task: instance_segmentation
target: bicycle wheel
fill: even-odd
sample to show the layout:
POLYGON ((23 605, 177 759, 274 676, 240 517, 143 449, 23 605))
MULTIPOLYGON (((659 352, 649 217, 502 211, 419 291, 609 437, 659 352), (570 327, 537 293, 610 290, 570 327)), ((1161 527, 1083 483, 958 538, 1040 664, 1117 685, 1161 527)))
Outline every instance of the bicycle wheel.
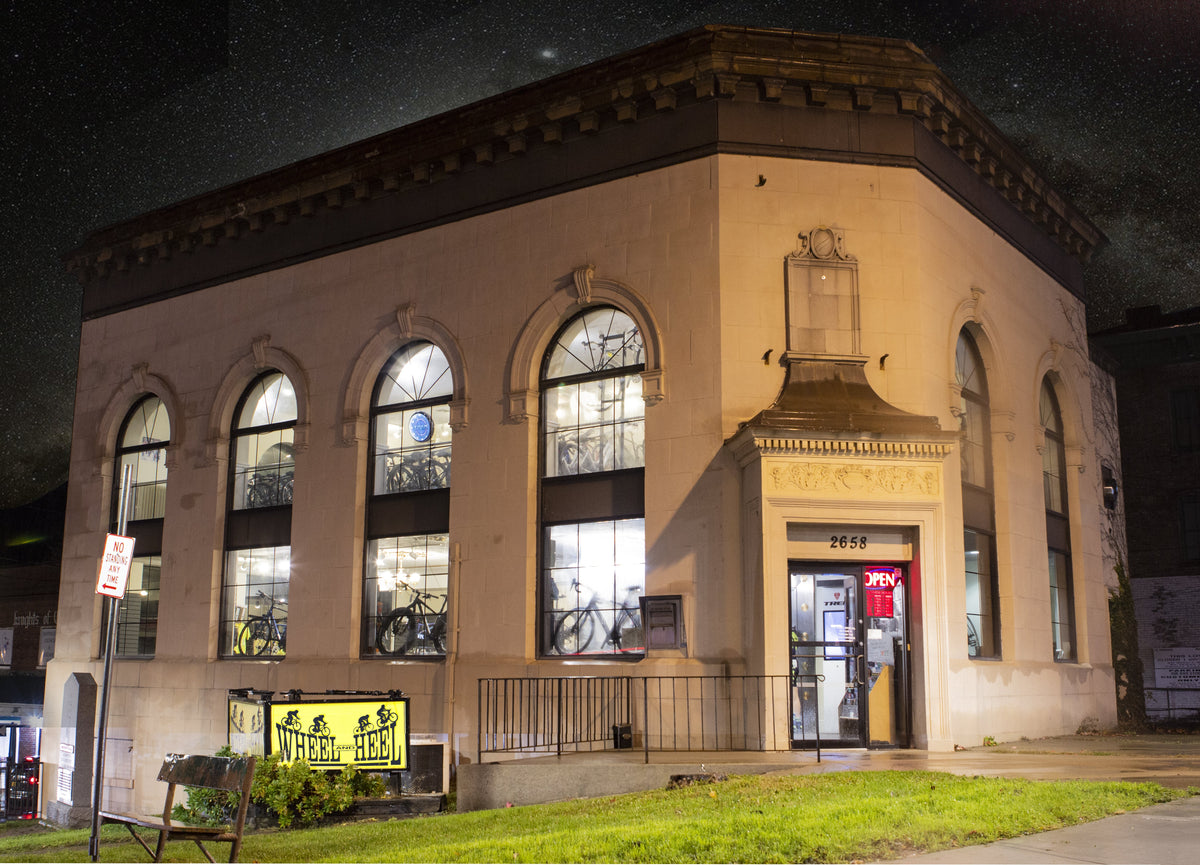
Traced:
POLYGON ((407 607, 398 609, 389 614, 379 625, 375 642, 376 648, 382 655, 404 655, 413 648, 417 640, 417 618, 412 609, 407 607))
POLYGON ((236 653, 240 655, 257 656, 270 653, 269 648, 273 642, 273 638, 269 622, 261 618, 252 618, 242 625, 238 633, 236 643, 236 653))
POLYGON ((595 621, 589 610, 575 610, 563 614, 556 624, 553 635, 553 643, 557 654, 577 654, 585 651, 590 647, 595 631, 595 621))
POLYGON ((446 648, 446 619, 444 614, 438 616, 430 631, 430 637, 434 648, 437 654, 445 654, 446 648))

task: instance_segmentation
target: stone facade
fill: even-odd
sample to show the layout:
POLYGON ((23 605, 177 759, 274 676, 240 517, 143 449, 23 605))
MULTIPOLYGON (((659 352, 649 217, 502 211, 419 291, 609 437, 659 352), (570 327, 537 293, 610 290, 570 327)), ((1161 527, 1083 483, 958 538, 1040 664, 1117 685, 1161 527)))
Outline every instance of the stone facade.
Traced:
MULTIPOLYGON (((907 729, 898 744, 930 749, 1074 731, 1084 719, 1115 720, 1088 350, 1075 334, 1084 312, 1079 262, 1103 238, 1059 197, 916 49, 904 42, 708 27, 145 216, 94 235, 70 260, 86 284, 56 658, 48 671, 49 696, 75 671, 100 675, 101 606, 94 592, 97 557, 110 524, 118 437, 131 407, 146 393, 160 397, 171 419, 155 656, 116 661, 109 736, 130 741, 129 778, 113 776, 112 792, 147 807, 158 797, 152 777, 165 752, 211 751, 226 741, 228 690, 402 690, 411 697, 412 732, 447 742, 454 762, 475 762, 478 679, 500 677, 789 674, 789 561, 871 564, 879 559, 836 548, 836 537, 888 537, 885 558, 903 571, 907 620, 907 729), (681 597, 686 650, 621 657, 564 657, 547 651, 543 610, 539 377, 556 332, 581 312, 606 305, 628 314, 643 338, 645 595, 681 597), (448 491, 448 645, 435 659, 381 658, 363 650, 372 391, 390 357, 416 339, 438 346, 452 370, 453 481, 448 491), (286 658, 250 661, 223 644, 222 596, 231 495, 231 432, 243 392, 265 370, 285 373, 296 391, 286 658), (994 660, 967 655, 955 345, 965 327, 979 346, 990 388, 1000 649, 994 660), (1039 389, 1048 376, 1063 410, 1076 656, 1056 663, 1052 653, 1039 389), (818 413, 780 397, 803 380, 826 393, 818 413), (833 551, 816 554, 806 531, 835 536, 833 551)), ((58 709, 49 703, 46 755, 54 755, 58 709)))

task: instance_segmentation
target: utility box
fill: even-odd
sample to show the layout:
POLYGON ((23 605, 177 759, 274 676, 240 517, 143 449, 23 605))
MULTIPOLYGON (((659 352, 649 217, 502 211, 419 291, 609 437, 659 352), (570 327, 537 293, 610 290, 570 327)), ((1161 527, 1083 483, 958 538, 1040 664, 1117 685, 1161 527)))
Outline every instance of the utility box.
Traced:
POLYGON ((615 749, 628 749, 633 747, 633 737, 631 724, 616 724, 612 726, 613 734, 613 743, 615 749))

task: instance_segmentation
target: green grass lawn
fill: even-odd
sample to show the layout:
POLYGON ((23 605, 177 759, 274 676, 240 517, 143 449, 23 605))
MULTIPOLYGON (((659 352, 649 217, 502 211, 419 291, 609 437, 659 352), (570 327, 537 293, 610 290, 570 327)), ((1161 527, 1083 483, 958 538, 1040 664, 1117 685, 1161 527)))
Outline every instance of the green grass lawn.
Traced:
MULTIPOLYGON (((1013 780, 922 772, 847 772, 812 775, 741 776, 716 784, 543 805, 400 820, 366 821, 307 830, 247 832, 241 862, 838 862, 891 858, 913 852, 979 843, 1066 826, 1189 795, 1153 784, 1013 780)), ((88 830, 0 831, 0 861, 87 861, 88 830)), ((120 826, 106 826, 101 836, 101 862, 139 862, 147 858, 120 826)), ((165 861, 203 861, 193 842, 173 842, 167 846, 165 861)), ((218 862, 227 857, 227 844, 213 850, 218 862)))

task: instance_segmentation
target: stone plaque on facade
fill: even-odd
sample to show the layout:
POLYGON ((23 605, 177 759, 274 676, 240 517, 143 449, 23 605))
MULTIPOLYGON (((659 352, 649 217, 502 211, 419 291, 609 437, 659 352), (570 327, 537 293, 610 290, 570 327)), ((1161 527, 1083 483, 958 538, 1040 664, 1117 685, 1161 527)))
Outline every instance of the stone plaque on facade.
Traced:
POLYGON ((1184 647, 1180 648, 1154 648, 1155 686, 1159 688, 1191 688, 1200 689, 1200 648, 1184 647))

